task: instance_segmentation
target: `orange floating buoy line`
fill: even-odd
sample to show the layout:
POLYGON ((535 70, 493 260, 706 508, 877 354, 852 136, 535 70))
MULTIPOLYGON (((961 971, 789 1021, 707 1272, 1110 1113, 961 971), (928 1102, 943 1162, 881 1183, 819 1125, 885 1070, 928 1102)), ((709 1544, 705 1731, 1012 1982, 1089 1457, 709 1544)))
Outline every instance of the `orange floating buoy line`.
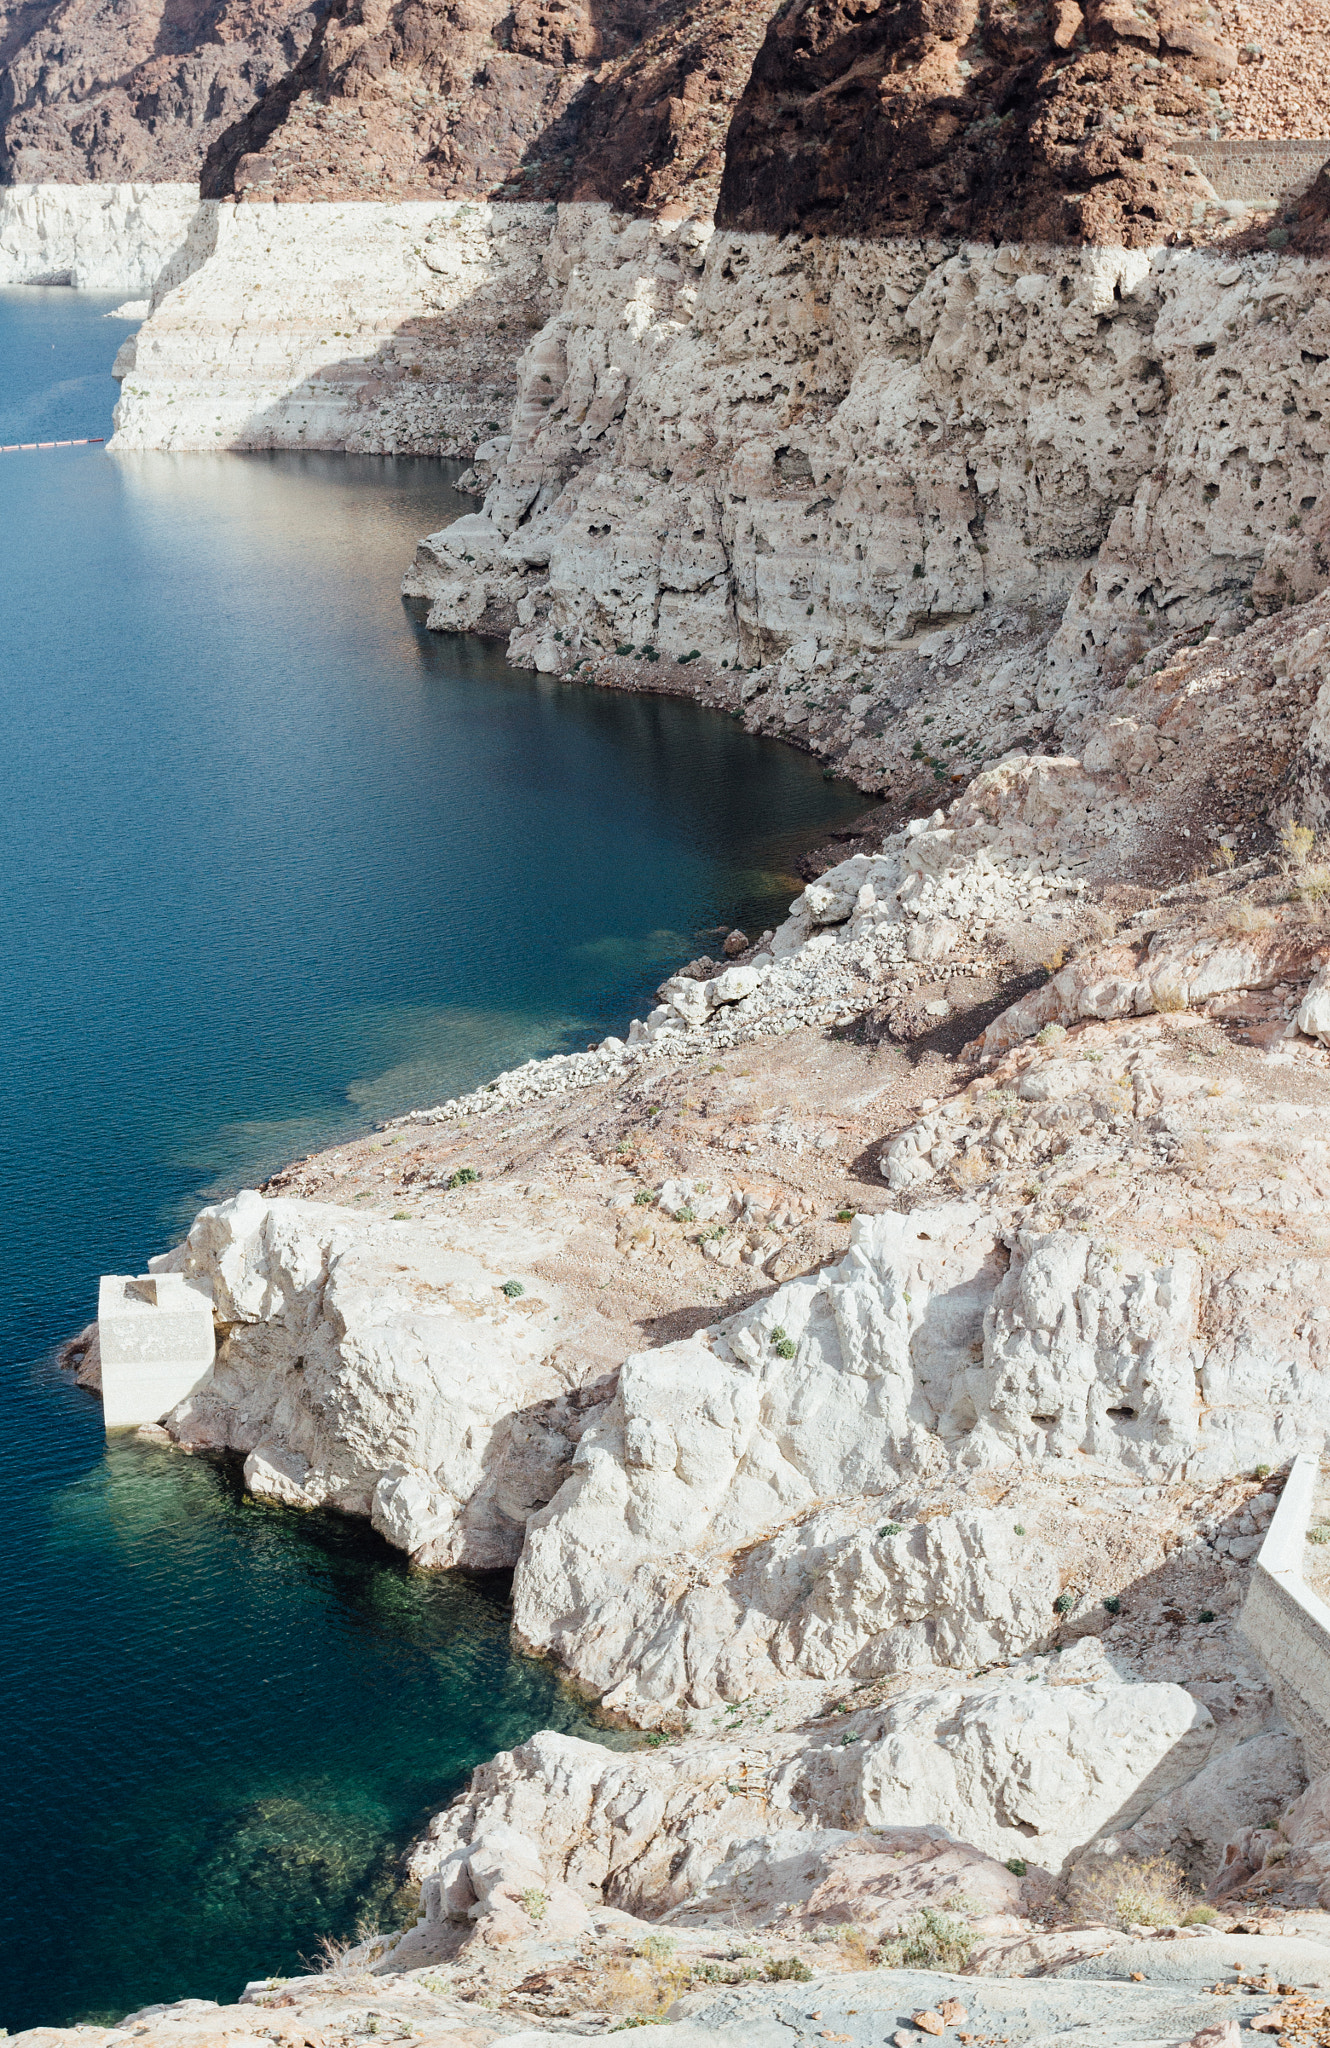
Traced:
POLYGON ((84 437, 79 439, 48 441, 18 444, 0 444, 0 453, 23 452, 45 449, 95 445, 103 445, 106 437, 84 437))

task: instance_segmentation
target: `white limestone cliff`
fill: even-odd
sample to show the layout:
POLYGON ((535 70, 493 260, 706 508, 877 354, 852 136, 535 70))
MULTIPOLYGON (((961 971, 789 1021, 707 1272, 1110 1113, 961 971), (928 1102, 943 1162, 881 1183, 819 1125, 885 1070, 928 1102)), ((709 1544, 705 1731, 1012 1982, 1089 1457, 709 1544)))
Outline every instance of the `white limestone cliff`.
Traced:
POLYGON ((43 184, 0 186, 0 285, 31 284, 67 285, 90 290, 123 292, 136 297, 150 293, 161 271, 185 241, 200 206, 196 184, 43 184))
POLYGON ((511 403, 515 357, 548 313, 548 287, 538 259, 555 220, 539 204, 368 202, 253 207, 211 201, 199 208, 180 258, 159 280, 151 315, 116 364, 122 381, 114 445, 118 449, 335 448, 366 452, 469 454, 485 432, 497 430, 511 403))
MULTIPOLYGON (((1021 680, 1010 674, 1013 647, 940 649, 982 698, 969 722, 976 738, 995 710, 1063 715, 1104 667, 1257 594, 1305 596, 1323 585, 1321 470, 1326 451, 1323 265, 1273 254, 858 242, 715 233, 702 224, 627 223, 598 208, 563 208, 547 261, 562 303, 526 354, 509 429, 479 450, 488 487, 484 510, 424 542, 405 587, 431 599, 431 622, 445 630, 510 620, 513 658, 553 670, 624 647, 763 671, 754 690, 802 695, 785 720, 815 732, 821 700, 858 666, 859 767, 877 765, 870 722, 889 720, 921 636, 1036 606, 1062 622, 1021 680)), ((850 737, 844 702, 834 705, 838 744, 850 737)))
MULTIPOLYGON (((1178 1685, 1116 1683, 1099 1660, 1070 1658, 1063 1686, 1043 1684, 1037 1666, 1019 1665, 985 1685, 911 1694, 883 1711, 856 1713, 782 1735, 753 1728, 626 1757, 550 1731, 476 1769, 466 1794, 435 1819, 411 1858, 429 1919, 468 1918, 478 1897, 470 1867, 480 1843, 521 1841, 539 1874, 590 1904, 602 1902, 675 1925, 724 1924, 738 1907, 746 1918, 774 1917, 801 1895, 796 1881, 763 1903, 753 1897, 765 1865, 785 1863, 788 1882, 800 1857, 856 1846, 886 1872, 903 1848, 899 1830, 932 1831, 937 1842, 970 1846, 970 1868, 949 1873, 966 1893, 975 1881, 987 1912, 1019 1911, 1023 1888, 1005 1866, 1009 1859, 1055 1871, 1113 1820, 1123 1825, 1202 1769, 1214 1743, 1213 1717, 1178 1685)), ((904 1903, 885 1888, 874 1909, 888 1928, 904 1903)))
MULTIPOLYGON (((706 1333, 626 1360, 613 1401, 583 1434, 565 1485, 529 1525, 514 1584, 514 1628, 527 1646, 550 1652, 631 1721, 747 1696, 803 1675, 843 1684, 931 1663, 966 1668, 1019 1654, 1047 1637, 1059 1580, 1056 1555, 1013 1534, 1014 1516, 957 1512, 941 1523, 919 1519, 920 1489, 961 1473, 1069 1460, 1106 1481, 1133 1474, 1206 1480, 1251 1457, 1284 1458, 1330 1429, 1330 1400, 1312 1360, 1281 1362, 1257 1398, 1251 1345, 1201 1340, 1217 1322, 1196 1256, 1180 1250, 1155 1258, 1077 1232, 1014 1232, 977 1205, 954 1204, 858 1221, 847 1259, 824 1273, 786 1283, 757 1307, 706 1333)), ((1252 1274, 1251 1300, 1280 1301, 1281 1274, 1252 1274)))

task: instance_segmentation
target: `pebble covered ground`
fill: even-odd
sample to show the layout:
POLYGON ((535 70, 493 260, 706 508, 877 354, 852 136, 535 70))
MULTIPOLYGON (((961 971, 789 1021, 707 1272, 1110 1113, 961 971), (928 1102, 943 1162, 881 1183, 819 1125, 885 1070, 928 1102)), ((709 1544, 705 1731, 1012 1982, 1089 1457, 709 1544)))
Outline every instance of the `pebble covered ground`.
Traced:
POLYGON ((1219 32, 1239 53, 1238 71, 1223 85, 1223 101, 1235 117, 1228 134, 1266 139, 1330 136, 1330 8, 1311 0, 1219 0, 1213 11, 1218 16, 1219 32))

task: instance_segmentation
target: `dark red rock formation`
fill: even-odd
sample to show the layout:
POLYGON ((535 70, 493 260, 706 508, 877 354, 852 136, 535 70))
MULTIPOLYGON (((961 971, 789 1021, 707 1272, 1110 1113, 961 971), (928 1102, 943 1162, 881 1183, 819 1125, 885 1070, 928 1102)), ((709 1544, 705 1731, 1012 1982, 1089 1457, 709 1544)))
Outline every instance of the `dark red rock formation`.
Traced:
POLYGON ((198 177, 208 145, 300 58, 315 28, 325 0, 155 0, 137 7, 110 0, 0 0, 0 182, 191 181, 198 177))
POLYGON ((765 28, 766 13, 725 0, 400 0, 336 0, 302 63, 212 147, 205 173, 204 194, 255 199, 466 197, 605 199, 631 211, 656 212, 670 203, 709 212, 719 188, 726 131, 765 28))
POLYGON ((1070 0, 895 0, 874 8, 858 0, 791 0, 772 23, 732 126, 718 218, 726 227, 880 235, 955 233, 988 240, 1052 239, 1144 246, 1191 227, 1195 202, 1204 191, 1186 158, 1186 137, 1211 132, 1220 119, 1219 88, 1236 67, 1236 54, 1209 33, 1196 9, 1166 1, 1091 0, 1087 12, 1070 0))

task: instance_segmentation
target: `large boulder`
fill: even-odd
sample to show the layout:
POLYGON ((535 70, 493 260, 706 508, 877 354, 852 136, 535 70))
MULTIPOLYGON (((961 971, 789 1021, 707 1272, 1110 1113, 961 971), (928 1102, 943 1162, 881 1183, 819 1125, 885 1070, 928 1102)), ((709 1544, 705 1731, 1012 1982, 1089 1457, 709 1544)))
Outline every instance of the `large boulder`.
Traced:
MULTIPOLYGON (((423 1564, 496 1568, 514 1563, 528 1515, 550 1499, 568 1470, 583 1400, 545 1361, 560 1303, 554 1288, 509 1299, 502 1285, 512 1275, 426 1226, 355 1214, 342 1207, 246 1193, 200 1213, 183 1247, 170 1257, 183 1271, 210 1279, 221 1338, 213 1379, 168 1418, 172 1434, 191 1447, 239 1450, 250 1490, 290 1506, 328 1505, 370 1517, 382 1536, 423 1564)), ((520 1258, 521 1247, 510 1234, 502 1240, 505 1261, 520 1258)))
POLYGON ((1048 1470, 1048 1460, 1076 1459, 1078 1473, 1175 1479, 1224 1472, 1326 1428, 1324 1381, 1291 1329, 1297 1292, 1291 1272, 1259 1269, 1246 1277, 1240 1316, 1186 1246, 1150 1253, 1069 1231, 1003 1231, 999 1213, 959 1203, 858 1220, 848 1256, 709 1331, 626 1360, 615 1397, 584 1434, 561 1491, 531 1522, 514 1583, 515 1628, 528 1647, 554 1653, 625 1718, 645 1723, 800 1677, 844 1684, 928 1664, 967 1669, 1023 1653, 1052 1629, 1058 1560, 999 1510, 965 1508, 938 1523, 916 1490, 988 1469, 1048 1470))

